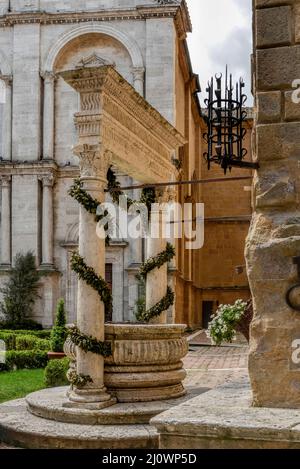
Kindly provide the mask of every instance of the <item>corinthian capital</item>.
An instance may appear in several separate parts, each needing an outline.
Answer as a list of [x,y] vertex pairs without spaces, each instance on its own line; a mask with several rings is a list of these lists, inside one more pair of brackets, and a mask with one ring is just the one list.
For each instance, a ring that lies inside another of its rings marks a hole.
[[55,179],[53,175],[51,174],[46,174],[48,175],[43,175],[39,177],[39,179],[42,183],[44,188],[45,187],[49,187],[52,188],[55,182]]
[[45,83],[54,83],[54,82],[57,78],[56,74],[54,72],[50,71],[46,71],[42,73],[42,78],[44,79]]
[[102,145],[81,144],[74,147],[73,151],[75,155],[79,157],[80,176],[84,178],[85,177],[106,180],[107,172],[111,163],[111,156],[110,152],[104,150]]

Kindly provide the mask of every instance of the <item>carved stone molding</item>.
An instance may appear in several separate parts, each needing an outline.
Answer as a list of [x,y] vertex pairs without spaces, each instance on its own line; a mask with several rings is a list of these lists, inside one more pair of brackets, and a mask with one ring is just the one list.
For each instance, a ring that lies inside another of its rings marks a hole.
[[94,53],[90,55],[87,57],[81,59],[76,66],[76,68],[92,67],[99,66],[110,65],[114,67],[116,66],[115,62],[111,61],[112,60],[107,60],[101,57],[95,52]]

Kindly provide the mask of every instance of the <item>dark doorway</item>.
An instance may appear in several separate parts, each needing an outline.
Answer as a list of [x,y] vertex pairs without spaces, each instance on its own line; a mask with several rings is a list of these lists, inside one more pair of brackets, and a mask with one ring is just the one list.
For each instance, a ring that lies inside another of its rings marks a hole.
[[[113,280],[113,264],[106,264],[105,267],[105,278],[106,282],[109,287],[111,292],[112,292]],[[112,322],[112,312],[107,312],[109,311],[105,310],[105,321],[108,322]]]
[[202,304],[202,325],[204,329],[208,329],[208,325],[211,320],[211,317],[214,311],[214,302],[212,301],[203,301]]

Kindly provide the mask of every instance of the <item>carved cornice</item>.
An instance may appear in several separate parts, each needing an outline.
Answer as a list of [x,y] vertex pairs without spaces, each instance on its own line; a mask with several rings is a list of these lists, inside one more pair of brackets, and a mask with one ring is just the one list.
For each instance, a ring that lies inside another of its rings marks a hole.
[[[73,70],[59,73],[64,79],[71,86],[81,95],[82,110],[87,111],[86,113],[76,113],[76,121],[81,118],[87,120],[91,117],[96,121],[95,112],[100,112],[100,101],[105,111],[105,104],[109,103],[111,107],[114,101],[122,112],[123,110],[146,128],[152,133],[159,137],[166,147],[173,150],[185,144],[186,140],[178,131],[129,84],[112,66],[105,66],[104,67]],[[100,100],[100,93],[102,95]]]
[[60,73],[64,80],[80,94],[81,100],[81,111],[75,114],[75,122],[79,137],[79,143],[101,143],[105,150],[112,151],[114,164],[138,180],[148,182],[167,181],[175,170],[171,160],[172,153],[187,142],[185,138],[157,111],[111,66],[93,68],[85,68]]
[[19,162],[4,161],[0,162],[0,170],[1,176],[9,176],[20,175],[24,176],[29,175],[36,175],[41,178],[43,175],[51,173],[54,177],[63,178],[74,178],[78,177],[79,173],[79,166],[58,166],[54,160],[52,161],[40,160],[42,161],[36,161],[25,163],[22,162],[18,163]]
[[98,21],[133,20],[144,20],[150,18],[161,18],[168,17],[175,18],[178,12],[181,14],[187,33],[191,28],[188,12],[185,1],[182,3],[173,1],[171,2],[158,5],[148,6],[139,6],[135,8],[103,10],[93,11],[71,12],[59,12],[55,13],[39,12],[31,12],[9,13],[0,17],[0,27],[9,27],[18,24],[37,23],[42,25],[53,24],[62,24]]

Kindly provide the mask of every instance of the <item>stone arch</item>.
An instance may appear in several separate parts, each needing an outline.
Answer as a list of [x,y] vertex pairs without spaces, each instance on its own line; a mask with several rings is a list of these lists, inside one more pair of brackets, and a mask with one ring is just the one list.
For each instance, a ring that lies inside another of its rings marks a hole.
[[11,67],[8,61],[8,60],[2,51],[0,49],[0,77],[1,75],[6,76],[11,76],[12,72]]
[[142,54],[136,41],[131,38],[124,33],[116,29],[109,25],[92,23],[90,24],[86,24],[75,28],[63,34],[51,48],[45,60],[42,72],[53,72],[55,61],[60,51],[71,41],[76,38],[86,34],[95,33],[103,34],[114,38],[117,40],[127,49],[132,61],[133,68],[142,69],[144,66]]

